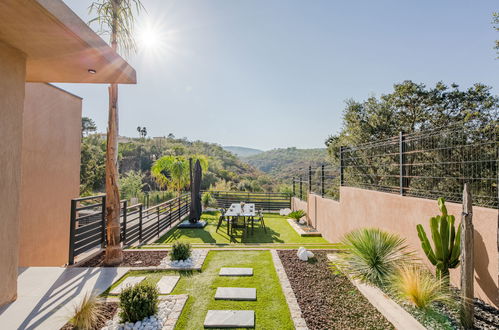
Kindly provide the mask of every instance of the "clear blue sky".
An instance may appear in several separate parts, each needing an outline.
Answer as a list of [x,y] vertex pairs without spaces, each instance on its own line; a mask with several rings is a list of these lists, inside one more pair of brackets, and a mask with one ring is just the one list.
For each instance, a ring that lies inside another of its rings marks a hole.
[[[229,145],[236,145],[266,149],[294,146],[301,148],[323,147],[324,138],[340,129],[345,100],[351,98],[359,100],[389,92],[394,83],[409,80],[431,84],[441,80],[449,84],[454,82],[465,88],[478,81],[491,86],[496,94],[499,82],[499,65],[493,46],[499,34],[492,29],[491,13],[499,10],[498,0],[407,1],[265,0],[238,1],[228,0],[142,0],[148,12],[139,17],[141,27],[151,23],[153,31],[161,32],[161,49],[148,49],[128,59],[138,74],[138,84],[120,87],[120,135],[137,136],[136,126],[146,126],[150,136],[164,136],[171,132],[177,136]],[[107,118],[107,89],[105,85],[59,84],[64,88],[84,98],[83,115],[94,119],[100,131],[105,131]],[[90,0],[64,0],[86,22],[90,18],[87,8]]]

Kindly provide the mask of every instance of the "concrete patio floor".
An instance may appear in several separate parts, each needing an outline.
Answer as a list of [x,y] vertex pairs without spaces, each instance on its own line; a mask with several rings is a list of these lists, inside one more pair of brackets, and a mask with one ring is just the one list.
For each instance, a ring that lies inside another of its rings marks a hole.
[[75,304],[79,303],[84,295],[89,292],[101,293],[127,272],[130,268],[73,268],[51,267],[31,267],[19,269],[18,282],[18,296],[17,300],[0,308],[0,329],[49,329],[53,330],[60,329],[67,321]]

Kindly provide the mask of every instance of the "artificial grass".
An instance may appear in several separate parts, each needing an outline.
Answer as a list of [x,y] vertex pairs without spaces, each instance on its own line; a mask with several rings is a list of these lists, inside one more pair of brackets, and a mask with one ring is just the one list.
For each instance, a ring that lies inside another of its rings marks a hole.
[[[270,251],[210,251],[206,259],[201,272],[195,271],[131,271],[106,291],[104,295],[112,288],[129,276],[147,275],[146,280],[155,283],[164,275],[179,274],[181,277],[172,294],[188,294],[189,297],[175,329],[202,329],[207,310],[255,310],[255,329],[294,329],[289,310],[274,267]],[[214,298],[217,287],[251,287],[257,289],[257,301],[229,301],[215,300]],[[218,273],[221,267],[251,267],[254,271],[254,275],[250,277],[220,277]]]
[[208,222],[207,226],[202,229],[184,229],[174,228],[155,242],[158,243],[172,243],[177,240],[193,243],[287,243],[316,243],[329,244],[323,237],[303,237],[297,234],[291,226],[287,222],[285,217],[274,214],[264,214],[267,233],[256,223],[253,234],[251,234],[251,228],[247,229],[247,235],[243,238],[242,230],[238,230],[236,235],[230,237],[227,233],[227,224],[224,222],[216,233],[219,215],[218,213],[203,213],[202,219]]

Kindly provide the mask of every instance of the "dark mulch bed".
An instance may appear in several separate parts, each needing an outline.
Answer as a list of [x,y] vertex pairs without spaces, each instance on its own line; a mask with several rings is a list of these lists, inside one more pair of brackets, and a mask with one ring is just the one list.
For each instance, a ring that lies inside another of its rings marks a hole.
[[[125,267],[136,267],[157,266],[160,264],[161,260],[167,256],[168,251],[149,251],[146,250],[142,251],[123,251],[123,262],[118,266]],[[103,252],[88,260],[85,263],[77,265],[80,267],[105,267],[103,262],[104,260],[104,252]]]
[[[112,319],[117,311],[118,307],[118,303],[112,302],[108,302],[104,304],[103,309],[103,317],[98,323],[92,330],[96,330],[100,329],[105,326],[105,324],[108,320]],[[70,330],[77,329],[70,324],[68,323],[62,327],[61,330]]]
[[474,323],[476,329],[499,329],[499,310],[487,304],[479,299],[475,299],[474,302],[475,303],[474,308]]
[[296,250],[279,250],[278,252],[308,327],[312,329],[393,329],[393,325],[384,318],[353,285],[347,277],[331,269],[326,255],[329,251],[313,251],[316,257],[315,261],[304,262],[297,259]]

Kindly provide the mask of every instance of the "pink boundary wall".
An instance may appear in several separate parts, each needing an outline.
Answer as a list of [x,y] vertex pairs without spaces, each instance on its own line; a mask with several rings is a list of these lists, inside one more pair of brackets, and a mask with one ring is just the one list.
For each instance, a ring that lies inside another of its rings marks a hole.
[[[341,187],[339,202],[312,194],[308,195],[308,202],[301,201],[297,198],[292,198],[292,210],[301,209],[307,211],[309,224],[316,228],[329,242],[338,242],[344,234],[354,229],[362,227],[377,227],[400,235],[406,238],[410,247],[417,252],[422,261],[432,269],[434,268],[428,261],[421,248],[416,229],[416,224],[423,224],[428,235],[430,217],[440,214],[435,200],[424,199],[349,187]],[[499,308],[499,292],[498,288],[499,276],[498,230],[499,210],[481,207],[473,207],[473,222],[475,230],[475,296]],[[461,204],[451,203],[446,203],[449,213],[455,215],[456,222],[460,223],[462,208]],[[459,268],[451,270],[451,281],[454,285],[459,286],[460,280]]]

